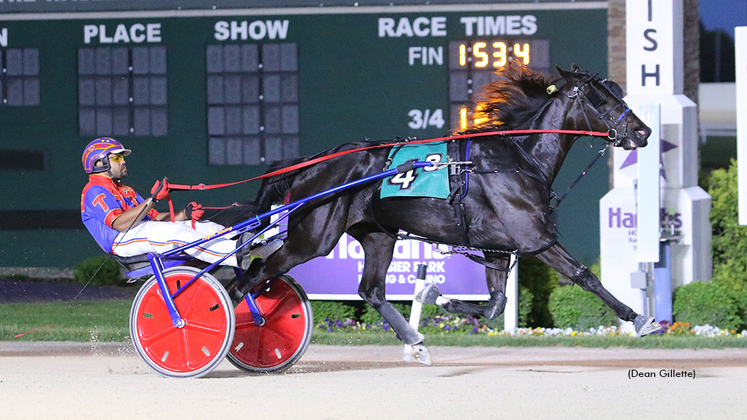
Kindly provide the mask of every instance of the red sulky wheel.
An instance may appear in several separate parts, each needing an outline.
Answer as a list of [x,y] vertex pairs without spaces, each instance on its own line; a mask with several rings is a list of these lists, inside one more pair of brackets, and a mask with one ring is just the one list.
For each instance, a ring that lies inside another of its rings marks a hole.
[[312,308],[307,296],[299,284],[289,276],[285,275],[256,286],[251,292],[265,322],[260,326],[255,324],[245,300],[235,308],[236,318],[236,328],[233,343],[227,356],[229,361],[241,370],[254,373],[277,373],[288,369],[302,357],[308,346],[311,339],[313,324]]
[[[148,280],[141,288],[134,300],[130,316],[130,332],[136,350],[146,363],[157,372],[165,376],[174,377],[198,377],[206,374],[222,362],[232,341],[235,325],[235,317],[231,301],[223,286],[210,274],[205,273],[173,300],[185,324],[183,328],[175,328],[155,277]],[[201,270],[191,267],[176,267],[163,271],[169,289],[172,294],[180,287],[185,285]]]

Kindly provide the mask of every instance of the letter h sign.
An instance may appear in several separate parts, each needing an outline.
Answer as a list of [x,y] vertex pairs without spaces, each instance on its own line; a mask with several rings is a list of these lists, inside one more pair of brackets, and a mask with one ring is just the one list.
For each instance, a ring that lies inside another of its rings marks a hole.
[[626,0],[626,32],[627,90],[629,94],[644,94],[663,95],[681,94],[683,90],[683,0]]

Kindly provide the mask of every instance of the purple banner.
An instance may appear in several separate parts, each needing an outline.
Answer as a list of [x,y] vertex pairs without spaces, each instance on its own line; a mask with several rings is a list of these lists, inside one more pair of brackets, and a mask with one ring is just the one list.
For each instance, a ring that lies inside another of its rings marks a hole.
[[[465,300],[487,300],[489,296],[487,290],[484,267],[460,255],[443,255],[436,250],[434,245],[418,241],[397,241],[393,258],[386,275],[387,300],[412,300],[413,296],[418,264],[428,265],[427,271],[426,284],[436,283],[444,295]],[[326,257],[319,257],[295,268],[289,272],[302,286],[312,300],[360,300],[358,289],[364,265],[364,255],[362,247],[357,241],[345,234],[340,240],[334,250]]]

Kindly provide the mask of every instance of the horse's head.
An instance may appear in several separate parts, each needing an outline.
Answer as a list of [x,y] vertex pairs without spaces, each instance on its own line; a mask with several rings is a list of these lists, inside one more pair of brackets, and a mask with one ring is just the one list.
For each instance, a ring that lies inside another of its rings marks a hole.
[[564,86],[557,88],[552,84],[548,89],[548,93],[553,93],[557,90],[571,100],[577,101],[581,106],[576,105],[570,116],[580,128],[596,131],[605,131],[609,133],[608,141],[616,147],[622,147],[627,150],[631,150],[647,146],[647,140],[651,133],[651,129],[642,122],[629,108],[623,99],[623,91],[617,83],[607,79],[602,80],[597,74],[590,74],[573,65],[572,71],[565,71],[556,67],[560,75],[565,82]]

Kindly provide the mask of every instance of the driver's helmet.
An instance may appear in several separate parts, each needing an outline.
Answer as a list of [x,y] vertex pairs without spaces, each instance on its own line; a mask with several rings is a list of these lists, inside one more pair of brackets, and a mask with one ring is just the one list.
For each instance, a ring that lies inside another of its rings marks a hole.
[[[108,171],[110,167],[109,161],[107,157],[110,153],[120,153],[126,156],[130,154],[131,150],[124,147],[118,140],[107,137],[102,137],[94,140],[87,145],[82,156],[82,161],[85,172],[89,174]],[[102,160],[104,166],[94,166],[98,160]]]

